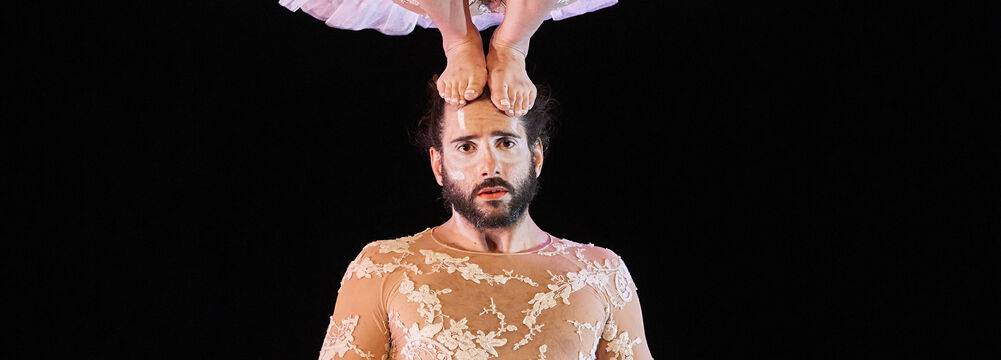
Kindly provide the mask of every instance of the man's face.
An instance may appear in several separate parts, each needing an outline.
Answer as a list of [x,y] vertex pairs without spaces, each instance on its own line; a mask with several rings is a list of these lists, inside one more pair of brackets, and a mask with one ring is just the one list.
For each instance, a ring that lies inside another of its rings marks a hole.
[[536,192],[538,186],[537,177],[541,169],[542,155],[541,145],[528,143],[524,129],[517,117],[509,117],[497,110],[489,100],[469,103],[460,110],[453,106],[446,106],[443,128],[441,153],[431,148],[432,167],[439,182],[443,187],[443,196],[459,214],[479,228],[484,229],[510,226],[520,220]]

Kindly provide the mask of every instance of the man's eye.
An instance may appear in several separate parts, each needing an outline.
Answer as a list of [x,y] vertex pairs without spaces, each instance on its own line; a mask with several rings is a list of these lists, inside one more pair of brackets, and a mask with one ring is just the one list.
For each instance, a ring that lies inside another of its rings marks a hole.
[[457,149],[461,152],[467,152],[472,150],[472,146],[469,144],[462,144],[464,145],[460,145]]
[[501,146],[505,148],[513,148],[516,144],[514,141],[510,140],[501,140],[500,143]]

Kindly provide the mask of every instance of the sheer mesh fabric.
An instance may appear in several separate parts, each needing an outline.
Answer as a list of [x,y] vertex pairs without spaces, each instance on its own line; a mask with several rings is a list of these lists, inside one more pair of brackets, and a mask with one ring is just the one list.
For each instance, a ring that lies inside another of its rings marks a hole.
[[507,254],[472,252],[450,247],[434,239],[429,229],[412,236],[373,242],[367,245],[347,267],[318,359],[424,359],[447,360],[530,359],[652,359],[647,346],[636,287],[623,260],[610,250],[553,237],[547,246],[531,252]]

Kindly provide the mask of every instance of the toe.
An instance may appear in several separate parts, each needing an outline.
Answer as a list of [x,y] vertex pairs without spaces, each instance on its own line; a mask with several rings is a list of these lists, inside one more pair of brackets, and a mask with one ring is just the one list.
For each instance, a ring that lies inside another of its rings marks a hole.
[[506,113],[508,109],[510,104],[510,100],[507,94],[506,85],[503,85],[499,88],[495,87],[491,87],[491,99],[495,106],[501,111]]
[[523,113],[523,109],[525,104],[524,101],[524,95],[522,91],[516,91],[513,97],[513,101],[512,106],[514,112],[513,116],[521,116]]
[[475,100],[478,96],[479,92],[467,86],[467,87],[464,93],[464,98],[469,101]]
[[451,91],[450,96],[452,104],[458,105],[460,102],[461,96],[459,95],[460,89],[459,84],[456,80],[451,83]]
[[527,90],[522,94],[523,100],[522,115],[526,114],[529,111],[531,102],[530,92],[531,91]]
[[443,79],[439,78],[436,82],[436,84],[437,90],[439,94],[443,99],[447,99],[447,91],[446,87],[447,87],[445,82]]
[[532,109],[534,106],[535,101],[537,96],[537,90],[535,86],[532,86],[528,93],[527,97],[527,101],[526,112]]
[[459,105],[465,105],[468,95],[465,94],[465,90],[468,86],[468,82],[465,80],[459,80],[455,89],[457,96]]
[[443,85],[442,96],[446,103],[451,103],[451,99],[450,98],[452,91],[451,89],[450,82],[444,82]]
[[527,113],[532,107],[534,100],[534,96],[533,91],[530,89],[525,92],[525,102],[524,113]]
[[507,87],[505,92],[509,101],[508,107],[506,111],[509,116],[513,116],[516,115],[516,102],[518,98],[517,95],[517,91],[511,87]]
[[466,99],[471,101],[475,99],[479,96],[480,92],[484,87],[487,79],[483,76],[478,76],[474,74],[469,79],[468,84],[465,91],[465,95]]

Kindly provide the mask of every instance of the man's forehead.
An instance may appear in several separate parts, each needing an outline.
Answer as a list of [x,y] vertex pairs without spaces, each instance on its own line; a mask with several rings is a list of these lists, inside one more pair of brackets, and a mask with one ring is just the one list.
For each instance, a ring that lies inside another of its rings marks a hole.
[[473,103],[461,108],[453,106],[445,106],[445,134],[450,137],[455,137],[471,135],[488,135],[500,132],[513,133],[521,137],[525,137],[525,131],[518,117],[506,116],[494,107],[491,102],[486,102],[486,106],[479,103]]

